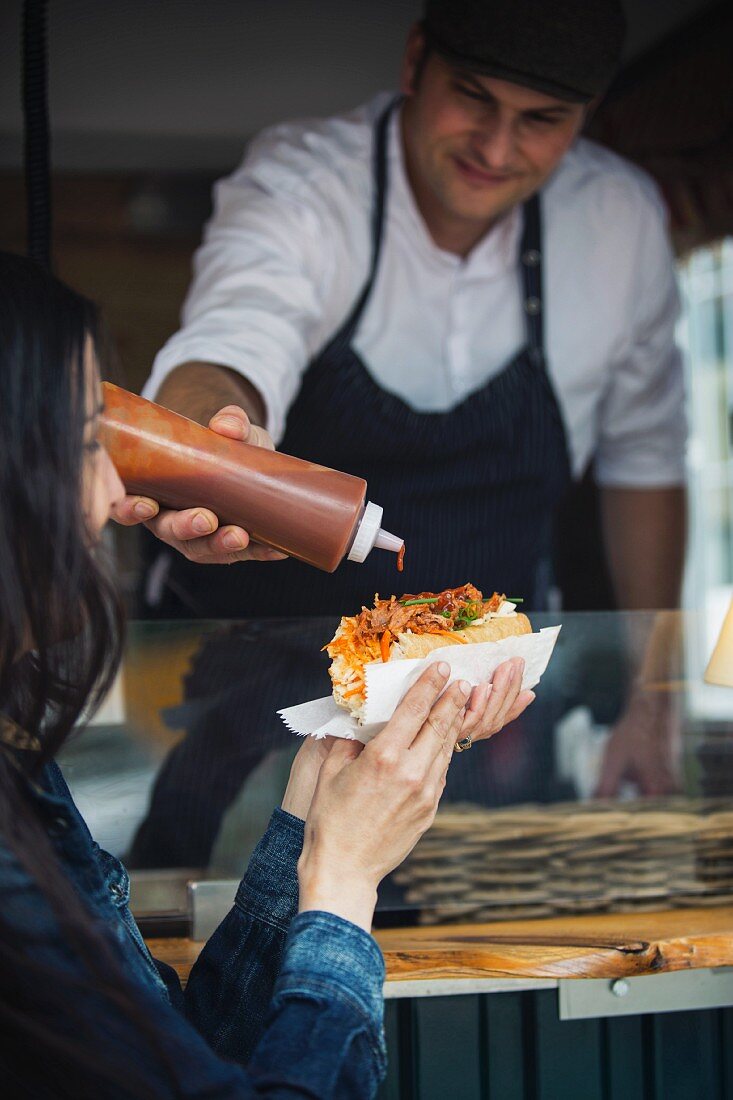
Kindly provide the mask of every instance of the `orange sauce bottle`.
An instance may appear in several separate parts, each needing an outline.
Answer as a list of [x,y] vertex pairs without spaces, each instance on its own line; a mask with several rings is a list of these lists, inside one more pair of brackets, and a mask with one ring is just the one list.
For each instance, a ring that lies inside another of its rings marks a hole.
[[148,496],[165,506],[178,509],[200,506],[212,510],[223,524],[241,525],[255,542],[265,544],[330,573],[346,558],[362,562],[375,546],[399,554],[404,541],[381,528],[382,508],[366,500],[367,484],[363,479],[304,460],[224,437],[182,416],[109,383],[104,383],[104,411],[101,418],[100,440],[107,449],[128,492]]

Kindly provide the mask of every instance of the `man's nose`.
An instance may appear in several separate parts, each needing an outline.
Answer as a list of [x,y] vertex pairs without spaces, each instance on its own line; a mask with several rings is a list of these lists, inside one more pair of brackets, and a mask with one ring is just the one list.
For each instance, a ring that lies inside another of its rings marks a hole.
[[491,169],[503,169],[511,165],[513,158],[515,146],[515,139],[514,128],[509,120],[494,117],[486,120],[474,133],[474,148],[478,157]]

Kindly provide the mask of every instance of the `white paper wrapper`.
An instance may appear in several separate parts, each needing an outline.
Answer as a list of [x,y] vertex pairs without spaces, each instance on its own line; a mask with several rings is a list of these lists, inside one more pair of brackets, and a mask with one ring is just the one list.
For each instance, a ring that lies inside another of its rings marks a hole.
[[548,664],[561,626],[542,629],[536,633],[509,637],[501,641],[462,645],[449,645],[433,651],[426,658],[389,661],[385,664],[377,662],[366,666],[366,699],[364,722],[360,724],[330,696],[287,708],[278,712],[288,728],[298,735],[321,738],[329,735],[367,743],[382,729],[407,691],[429,665],[440,660],[446,661],[451,667],[450,681],[464,679],[475,685],[489,678],[502,662],[513,657],[524,657],[525,667],[522,689],[531,689],[538,683]]

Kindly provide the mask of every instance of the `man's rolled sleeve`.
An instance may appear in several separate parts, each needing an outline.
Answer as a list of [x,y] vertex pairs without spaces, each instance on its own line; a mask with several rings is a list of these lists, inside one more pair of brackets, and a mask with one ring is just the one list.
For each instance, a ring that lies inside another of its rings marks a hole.
[[302,196],[278,194],[255,182],[246,161],[233,176],[216,184],[214,212],[195,257],[192,283],[183,306],[181,327],[158,353],[142,395],[153,399],[170,371],[188,362],[214,363],[237,371],[259,391],[267,411],[266,427],[277,443],[283,436],[287,412],[298,391],[303,372],[334,321],[323,299],[331,275],[327,258],[334,252],[325,245],[325,231],[313,203]]
[[628,488],[664,488],[684,485],[686,476],[687,419],[685,409],[685,391],[679,352],[675,349],[665,362],[647,376],[646,385],[630,386],[622,393],[614,392],[605,410],[596,459],[595,473],[599,484],[609,487]]
[[672,253],[660,206],[647,204],[637,235],[636,282],[628,289],[628,341],[620,350],[610,382],[599,410],[599,430],[595,472],[598,482],[606,487],[633,488],[663,488],[683,485],[685,481],[687,425],[682,357],[676,343],[675,332],[679,311],[679,299]]

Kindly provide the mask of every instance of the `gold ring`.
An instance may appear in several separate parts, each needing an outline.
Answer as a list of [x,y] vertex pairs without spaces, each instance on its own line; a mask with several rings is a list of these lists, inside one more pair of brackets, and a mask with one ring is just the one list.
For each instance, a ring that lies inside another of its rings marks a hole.
[[472,739],[471,735],[468,735],[456,742],[453,750],[458,753],[468,750],[472,747]]

